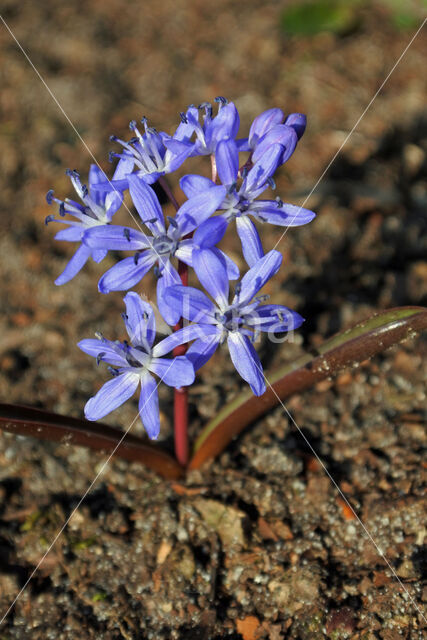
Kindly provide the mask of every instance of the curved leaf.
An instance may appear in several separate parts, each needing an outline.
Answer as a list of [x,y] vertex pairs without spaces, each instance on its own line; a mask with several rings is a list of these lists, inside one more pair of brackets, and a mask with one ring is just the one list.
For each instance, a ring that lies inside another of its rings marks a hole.
[[410,337],[414,337],[427,326],[427,309],[420,307],[402,307],[388,310],[378,314],[357,325],[326,340],[316,351],[315,355],[307,354],[290,364],[285,365],[269,377],[268,382],[273,386],[258,398],[245,391],[222,409],[205,427],[195,443],[194,454],[189,466],[190,469],[197,469],[207,460],[214,457],[224,450],[228,443],[257,418],[279,403],[279,398],[283,400],[293,394],[302,392],[321,380],[336,373],[343,368],[365,360]]
[[166,479],[177,479],[183,476],[183,468],[167,453],[156,446],[147,443],[138,437],[128,433],[121,443],[124,432],[110,426],[60,415],[33,408],[16,405],[0,404],[0,429],[8,432],[26,436],[31,436],[39,439],[60,442],[67,444],[83,446],[110,454],[114,451],[115,456],[128,460],[142,463]]

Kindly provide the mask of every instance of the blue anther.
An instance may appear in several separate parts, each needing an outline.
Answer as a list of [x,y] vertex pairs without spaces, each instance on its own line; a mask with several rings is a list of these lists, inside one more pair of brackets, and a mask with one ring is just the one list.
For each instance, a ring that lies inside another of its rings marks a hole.
[[106,354],[106,352],[99,352],[96,358],[96,362],[99,367],[100,362]]

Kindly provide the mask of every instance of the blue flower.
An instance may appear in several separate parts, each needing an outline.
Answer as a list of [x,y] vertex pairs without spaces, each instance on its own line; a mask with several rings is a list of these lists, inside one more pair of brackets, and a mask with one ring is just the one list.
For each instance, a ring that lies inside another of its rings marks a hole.
[[[256,200],[256,198],[270,186],[274,186],[272,176],[282,160],[283,154],[283,146],[279,143],[275,143],[268,146],[249,171],[243,171],[243,180],[238,188],[237,183],[239,176],[239,154],[236,142],[232,139],[219,141],[215,154],[218,173],[222,183],[227,187],[227,194],[219,209],[225,211],[221,216],[229,223],[235,219],[238,234],[241,240],[243,253],[246,261],[251,268],[264,254],[258,231],[249,216],[260,222],[265,222],[281,226],[299,226],[309,222],[316,216],[312,211],[290,204],[283,203],[280,199],[274,200]],[[196,194],[214,187],[214,183],[207,178],[195,175],[186,175],[180,181],[181,188],[188,197],[192,197]]]
[[[170,136],[164,132],[158,132],[152,127],[148,127],[146,117],[141,120],[144,127],[144,133],[139,132],[136,121],[131,121],[129,126],[134,135],[128,142],[120,139],[116,136],[111,136],[109,140],[117,142],[122,145],[123,149],[121,153],[110,152],[110,159],[117,157],[126,169],[118,179],[112,181],[114,188],[120,191],[128,189],[128,176],[136,168],[135,174],[149,185],[157,181],[159,177],[174,171],[189,157],[193,150],[194,145],[186,142],[193,128],[184,122],[180,123],[173,136]],[[109,184],[106,180],[98,184],[96,188],[101,191],[109,189]]]
[[280,164],[285,163],[290,157],[294,151],[297,143],[305,131],[306,125],[306,115],[299,113],[291,113],[285,120],[282,110],[277,108],[272,108],[262,113],[255,118],[251,126],[248,138],[241,139],[236,141],[239,151],[248,151],[253,152],[254,156],[251,160],[256,161],[270,145],[280,143],[284,149]]
[[[214,99],[218,104],[218,111],[217,115],[213,117],[213,112],[212,105],[206,102],[199,105],[198,109],[192,105],[187,109],[186,113],[181,114],[182,122],[187,126],[185,140],[191,147],[191,155],[207,155],[214,154],[218,143],[221,140],[230,138],[234,139],[238,132],[240,124],[240,119],[236,106],[222,97],[218,97]],[[204,110],[203,122],[199,122],[199,110]],[[191,137],[194,132],[196,139],[195,143],[191,143]]]
[[[46,199],[50,206],[53,202],[59,203],[59,213],[62,218],[67,215],[72,215],[75,219],[56,219],[53,214],[46,217],[46,224],[52,221],[68,225],[68,228],[61,230],[55,235],[55,239],[73,242],[80,242],[87,229],[108,225],[114,214],[121,206],[123,199],[122,194],[116,191],[108,183],[108,190],[101,194],[95,190],[96,185],[105,180],[105,175],[97,165],[92,164],[89,173],[89,188],[81,183],[78,172],[67,170],[67,174],[70,178],[73,186],[83,204],[79,203],[67,198],[63,201],[55,197],[53,190],[48,191]],[[61,275],[55,281],[55,285],[61,285],[72,279],[82,268],[90,256],[98,263],[108,254],[106,250],[90,249],[86,244],[81,244]],[[121,177],[124,168],[123,164],[118,164],[113,179]]]
[[[84,235],[84,243],[90,250],[123,250],[136,251],[134,256],[125,258],[108,270],[101,278],[98,285],[100,292],[107,293],[111,291],[126,290],[138,283],[153,266],[157,266],[156,272],[159,277],[157,285],[157,302],[160,312],[168,324],[173,325],[179,321],[180,317],[174,309],[164,302],[163,293],[168,286],[181,283],[178,273],[170,260],[175,257],[192,267],[193,240],[185,237],[217,210],[225,195],[225,186],[215,186],[211,189],[199,193],[185,202],[178,211],[175,218],[168,218],[170,225],[166,227],[161,206],[153,190],[136,175],[132,174],[128,177],[130,194],[142,221],[151,232],[153,236],[148,236],[140,231],[116,225],[90,230]],[[230,279],[236,279],[240,274],[235,264],[224,255],[224,259],[227,263]]]
[[233,301],[229,304],[229,282],[225,268],[220,259],[209,251],[201,249],[194,254],[193,265],[198,278],[215,302],[214,304],[201,290],[180,285],[169,287],[165,292],[165,300],[183,316],[193,323],[169,336],[163,342],[164,348],[172,348],[183,341],[195,340],[185,355],[193,362],[195,371],[208,361],[220,344],[226,340],[232,361],[236,369],[243,379],[248,382],[254,394],[258,396],[263,394],[266,388],[262,367],[257,354],[252,344],[260,331],[269,331],[282,332],[297,328],[304,321],[301,316],[288,308],[278,305],[260,305],[265,301],[266,297],[254,297],[264,285],[278,270],[283,258],[279,252],[272,250],[257,262],[243,277],[240,283],[236,286]]
[[169,359],[161,357],[170,351],[163,341],[153,347],[156,331],[154,312],[150,305],[142,301],[139,295],[134,292],[130,292],[125,296],[126,312],[123,316],[130,342],[114,342],[103,338],[83,340],[77,344],[81,350],[97,359],[98,365],[101,360],[109,363],[113,379],[104,384],[94,397],[89,400],[85,407],[85,415],[88,420],[94,421],[102,418],[120,406],[133,395],[140,383],[141,389],[139,404],[139,412],[143,425],[151,439],[157,439],[160,430],[159,407],[157,389],[158,384],[152,374],[156,375],[166,384],[173,387],[179,387],[191,385],[195,376],[192,363],[184,356]]

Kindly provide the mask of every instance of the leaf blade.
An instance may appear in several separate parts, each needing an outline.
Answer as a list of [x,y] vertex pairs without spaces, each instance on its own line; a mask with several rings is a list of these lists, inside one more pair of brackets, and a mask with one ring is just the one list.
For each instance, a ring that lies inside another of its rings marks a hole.
[[214,457],[224,449],[230,441],[254,420],[279,403],[277,396],[282,400],[295,393],[301,392],[309,388],[319,381],[350,365],[367,359],[427,328],[427,309],[420,307],[401,307],[388,310],[372,317],[354,327],[329,338],[317,350],[316,356],[307,353],[295,362],[282,367],[271,376],[269,381],[275,391],[268,387],[264,395],[256,398],[249,392],[245,391],[222,409],[206,426],[196,441],[193,456],[189,464],[189,469],[198,469],[207,460]]
[[115,456],[128,460],[142,463],[166,479],[180,479],[183,474],[183,468],[168,453],[132,434],[127,434],[121,443],[124,432],[111,426],[52,413],[42,410],[18,405],[0,404],[0,429],[15,434],[34,437],[40,439],[87,447],[96,450],[100,450],[110,454],[114,451]]

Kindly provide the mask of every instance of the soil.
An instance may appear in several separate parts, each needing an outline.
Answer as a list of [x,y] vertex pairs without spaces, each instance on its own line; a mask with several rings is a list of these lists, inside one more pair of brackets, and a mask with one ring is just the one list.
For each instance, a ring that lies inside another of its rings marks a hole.
[[[140,465],[112,460],[1,625],[0,640],[24,639],[173,640],[189,639],[416,640],[423,638],[427,592],[421,581],[425,569],[424,482],[425,341],[413,339],[286,402],[291,417],[279,407],[258,421],[213,462],[179,483],[165,482]],[[283,200],[300,204],[310,192],[416,30],[397,30],[384,3],[366,3],[352,32],[343,36],[328,33],[296,38],[282,33],[279,20],[286,3],[220,0],[212,5],[201,0],[127,3],[122,0],[32,3],[4,1],[2,15],[96,158],[108,169],[109,134],[127,136],[127,121],[146,115],[156,128],[171,131],[185,106],[223,95],[237,102],[244,131],[259,112],[272,106],[308,113],[309,126],[294,156],[278,176],[277,189]],[[285,264],[268,289],[273,301],[298,310],[307,320],[292,343],[260,346],[266,373],[379,310],[395,306],[425,304],[427,293],[426,232],[427,176],[427,139],[425,55],[427,34],[424,29],[415,41],[306,204],[319,215],[310,226],[289,230],[278,246]],[[100,265],[91,263],[70,283],[59,288],[52,284],[74,249],[53,239],[53,229],[42,224],[49,211],[43,196],[52,186],[60,197],[70,194],[65,167],[87,170],[91,157],[6,30],[1,27],[0,162],[1,242],[0,401],[24,404],[82,418],[84,403],[106,379],[106,372],[76,348],[77,341],[99,330],[112,339],[121,338],[122,296],[97,294],[97,278],[119,258],[112,254]],[[2,617],[105,461],[101,453],[0,433],[0,613]],[[203,369],[191,391],[191,436],[243,387],[224,350]],[[163,445],[170,445],[172,396],[168,387],[161,390]],[[109,423],[127,428],[136,414],[136,400],[109,416]],[[282,230],[265,225],[262,229],[264,248],[273,248]],[[242,267],[238,244],[230,232],[223,245]],[[356,519],[336,489],[341,488],[361,520]],[[208,171],[191,160],[184,172]],[[143,291],[152,298],[155,284],[148,279]]]

